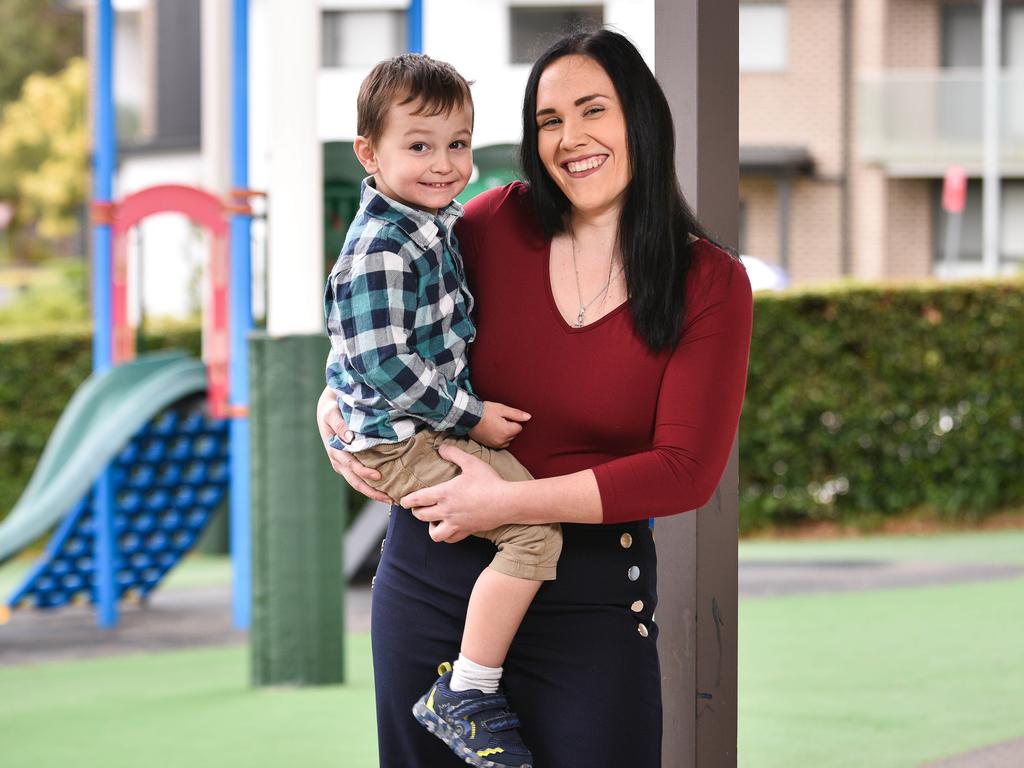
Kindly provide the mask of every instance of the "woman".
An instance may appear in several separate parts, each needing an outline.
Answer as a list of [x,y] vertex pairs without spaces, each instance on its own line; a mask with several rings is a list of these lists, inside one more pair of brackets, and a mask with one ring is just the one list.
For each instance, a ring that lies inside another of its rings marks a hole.
[[[710,242],[681,195],[674,173],[674,132],[666,98],[637,50],[623,36],[604,30],[567,36],[542,55],[531,71],[524,101],[522,163],[527,182],[489,191],[469,202],[458,233],[470,285],[477,301],[477,338],[472,349],[473,383],[479,397],[519,407],[533,415],[510,449],[538,480],[515,483],[503,482],[486,465],[454,449],[441,454],[463,469],[459,478],[403,498],[413,514],[398,509],[392,514],[374,590],[372,628],[381,766],[454,766],[450,751],[416,724],[408,710],[458,640],[472,583],[491,556],[489,544],[468,534],[512,522],[563,522],[564,542],[557,580],[542,587],[506,658],[504,689],[522,719],[521,733],[541,768],[585,766],[661,766],[661,693],[654,621],[656,554],[647,519],[697,508],[708,500],[720,480],[737,426],[744,391],[752,312],[750,286],[740,262]],[[375,475],[347,454],[327,448],[333,465],[358,490],[385,501],[362,480]],[[327,389],[317,408],[323,439],[346,429]]]

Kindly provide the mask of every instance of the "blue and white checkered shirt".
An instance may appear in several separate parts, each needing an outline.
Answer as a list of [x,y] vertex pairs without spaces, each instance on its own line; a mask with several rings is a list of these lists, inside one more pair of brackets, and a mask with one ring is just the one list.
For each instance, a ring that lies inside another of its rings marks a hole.
[[465,434],[480,421],[484,404],[472,393],[466,351],[476,332],[470,316],[473,300],[466,285],[462,261],[453,227],[464,211],[456,200],[433,216],[395,201],[376,190],[370,177],[362,183],[360,206],[325,289],[325,313],[332,349],[326,365],[327,384],[337,392],[340,409],[355,438],[346,448],[353,451],[408,439],[426,425],[435,430]]

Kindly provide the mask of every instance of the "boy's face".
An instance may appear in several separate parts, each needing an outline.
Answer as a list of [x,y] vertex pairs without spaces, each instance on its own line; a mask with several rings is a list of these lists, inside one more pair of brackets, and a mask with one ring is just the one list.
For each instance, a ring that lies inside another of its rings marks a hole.
[[397,201],[433,214],[450,203],[466,186],[472,173],[472,114],[469,105],[458,106],[448,115],[413,115],[421,104],[417,102],[401,105],[396,102],[390,107],[383,135],[372,145],[361,136],[354,143],[356,155],[366,171],[374,176],[378,191]]

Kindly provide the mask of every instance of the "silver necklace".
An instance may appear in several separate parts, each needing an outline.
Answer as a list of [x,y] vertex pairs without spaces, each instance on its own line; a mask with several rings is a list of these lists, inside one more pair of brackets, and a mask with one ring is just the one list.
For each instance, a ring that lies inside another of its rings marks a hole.
[[612,281],[624,268],[624,264],[620,265],[613,275],[614,253],[609,262],[609,269],[607,281],[597,295],[584,305],[580,282],[576,253],[576,243],[574,234],[570,234],[572,247],[572,255],[578,298],[579,308],[575,323],[574,322],[573,327],[580,328],[584,326],[585,313],[596,301],[606,296]]

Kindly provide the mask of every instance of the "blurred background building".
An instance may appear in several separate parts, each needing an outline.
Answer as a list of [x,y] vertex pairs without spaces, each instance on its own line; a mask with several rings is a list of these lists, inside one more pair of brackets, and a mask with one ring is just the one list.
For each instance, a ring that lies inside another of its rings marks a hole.
[[[982,273],[981,172],[983,145],[981,3],[969,0],[787,0],[783,2],[740,2],[741,250],[785,267],[797,283],[849,275],[864,279],[974,276]],[[1024,54],[1024,2],[1003,2],[1001,269],[1018,271],[1024,257]],[[943,246],[944,215],[940,206],[943,173],[952,164],[964,166],[970,177],[959,257],[947,262]]]
[[[983,145],[982,10],[979,0],[740,0],[740,230],[738,250],[783,271],[794,285],[850,277],[862,279],[971,277],[983,274],[981,182]],[[155,183],[181,182],[227,195],[230,121],[229,1],[225,0],[116,0],[115,84],[120,148],[116,195],[123,195]],[[462,199],[516,177],[514,150],[519,139],[521,98],[531,60],[554,38],[572,25],[611,24],[631,37],[653,65],[654,0],[422,0],[421,46],[435,56],[449,61],[475,83],[477,175]],[[314,0],[320,7],[319,59],[316,132],[323,151],[323,255],[326,266],[334,259],[356,206],[361,170],[351,153],[357,86],[375,61],[409,49],[409,0]],[[1024,0],[1002,2],[1000,271],[1019,271],[1024,257]],[[139,294],[145,314],[186,315],[198,305],[204,237],[181,218],[169,214],[145,222],[134,235],[133,256],[142,264]],[[251,186],[266,189],[270,153],[270,77],[282,48],[273,46],[267,0],[253,0],[251,7]],[[958,252],[950,256],[943,244],[947,216],[941,206],[942,178],[951,165],[963,166],[969,177]],[[254,227],[254,267],[260,280],[266,236],[259,220]],[[92,0],[70,0],[63,5],[84,9],[89,31]],[[261,314],[263,290],[257,285],[254,310]]]

